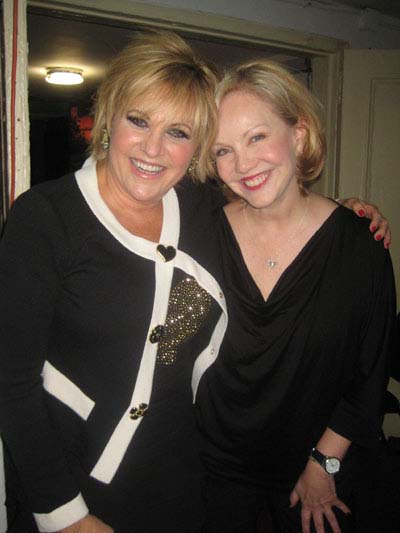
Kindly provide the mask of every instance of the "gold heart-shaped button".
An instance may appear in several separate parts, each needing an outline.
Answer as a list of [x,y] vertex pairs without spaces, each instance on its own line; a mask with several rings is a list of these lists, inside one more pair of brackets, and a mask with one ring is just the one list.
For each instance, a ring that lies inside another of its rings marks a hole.
[[173,260],[176,255],[176,251],[174,247],[172,246],[166,246],[159,244],[157,247],[157,253],[160,255],[164,262],[167,262]]

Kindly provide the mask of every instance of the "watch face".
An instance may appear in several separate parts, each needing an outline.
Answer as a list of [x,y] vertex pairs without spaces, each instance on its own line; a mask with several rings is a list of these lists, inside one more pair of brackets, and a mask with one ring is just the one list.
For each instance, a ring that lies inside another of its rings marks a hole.
[[325,466],[326,470],[329,474],[333,474],[337,473],[340,469],[340,462],[337,458],[333,457],[329,457],[326,459]]

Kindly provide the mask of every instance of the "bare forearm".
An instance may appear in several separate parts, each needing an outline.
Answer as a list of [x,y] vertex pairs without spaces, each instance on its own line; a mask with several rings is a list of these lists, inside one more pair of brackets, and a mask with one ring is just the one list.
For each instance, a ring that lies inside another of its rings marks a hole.
[[351,444],[350,440],[340,435],[329,428],[327,428],[315,446],[322,454],[329,456],[337,457],[338,459],[342,460],[346,454]]
[[61,530],[59,533],[112,533],[115,531],[106,524],[94,516],[92,515],[88,515],[72,525]]

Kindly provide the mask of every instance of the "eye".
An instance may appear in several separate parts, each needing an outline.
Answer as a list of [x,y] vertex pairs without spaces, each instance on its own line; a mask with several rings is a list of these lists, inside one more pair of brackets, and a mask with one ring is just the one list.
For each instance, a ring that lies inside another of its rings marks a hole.
[[266,136],[267,135],[259,133],[261,134],[257,134],[251,137],[250,142],[252,143],[257,142],[266,138]]
[[230,151],[226,148],[218,148],[220,149],[216,149],[214,152],[216,158],[221,157],[227,154]]
[[173,128],[169,130],[168,129],[168,134],[173,137],[177,139],[190,139],[190,138],[189,134],[181,129],[177,128]]
[[144,119],[134,115],[128,115],[127,120],[133,124],[135,126],[139,128],[146,128],[148,125],[147,121]]

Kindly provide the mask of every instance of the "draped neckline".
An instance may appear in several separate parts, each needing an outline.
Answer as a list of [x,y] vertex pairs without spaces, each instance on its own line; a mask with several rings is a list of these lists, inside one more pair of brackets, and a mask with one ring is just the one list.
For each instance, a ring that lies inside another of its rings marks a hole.
[[226,214],[224,209],[222,209],[222,222],[223,226],[228,233],[230,241],[233,243],[235,257],[239,262],[245,283],[249,291],[251,297],[259,304],[266,306],[274,301],[279,292],[282,285],[295,274],[297,265],[302,262],[303,258],[320,238],[331,226],[335,224],[343,207],[338,205],[322,223],[290,263],[283,271],[276,282],[266,300],[251,274],[247,266],[238,241]]

